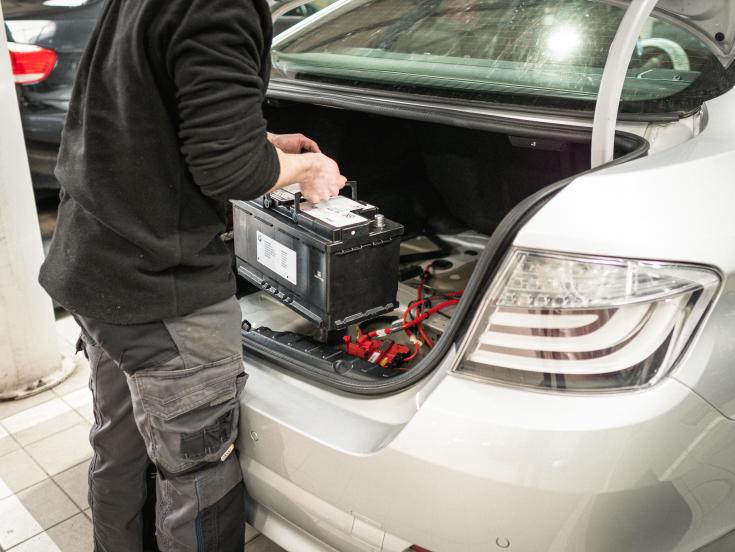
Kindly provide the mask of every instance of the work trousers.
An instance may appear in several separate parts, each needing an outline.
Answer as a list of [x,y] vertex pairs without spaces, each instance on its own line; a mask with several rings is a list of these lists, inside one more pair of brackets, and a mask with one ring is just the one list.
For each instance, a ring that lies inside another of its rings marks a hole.
[[95,552],[141,552],[143,548],[143,506],[146,500],[146,473],[149,461],[157,466],[156,497],[156,541],[161,552],[242,552],[244,547],[245,509],[242,475],[234,448],[239,418],[238,399],[247,379],[243,369],[240,333],[241,312],[235,297],[179,318],[134,325],[113,325],[76,315],[91,368],[90,387],[93,393],[95,422],[89,434],[94,453],[89,469],[89,501],[92,512]]

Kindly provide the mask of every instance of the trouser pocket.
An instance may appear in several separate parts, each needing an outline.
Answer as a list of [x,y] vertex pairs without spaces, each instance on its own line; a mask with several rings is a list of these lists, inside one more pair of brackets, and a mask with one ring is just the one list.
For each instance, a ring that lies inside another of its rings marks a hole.
[[154,463],[167,474],[179,474],[196,468],[199,464],[218,461],[224,458],[236,439],[239,417],[239,397],[247,379],[240,354],[211,363],[184,369],[179,358],[157,368],[140,370],[128,377],[134,404],[136,421],[145,439],[149,455]]

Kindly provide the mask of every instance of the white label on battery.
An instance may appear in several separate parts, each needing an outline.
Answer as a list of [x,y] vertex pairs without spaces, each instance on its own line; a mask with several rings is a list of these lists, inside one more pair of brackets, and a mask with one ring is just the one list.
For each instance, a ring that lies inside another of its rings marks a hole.
[[293,284],[297,284],[297,255],[295,251],[285,246],[273,239],[258,231],[256,234],[257,244],[257,262],[261,264]]
[[300,189],[300,185],[299,183],[295,183],[284,187],[280,189],[282,190],[291,194],[291,195],[295,195],[296,193],[301,191]]
[[334,227],[343,227],[361,223],[368,222],[366,218],[352,212],[352,211],[365,208],[365,205],[356,202],[349,198],[342,196],[338,196],[326,201],[316,204],[305,202],[301,205],[301,210],[311,216],[329,224]]
[[271,193],[271,196],[278,200],[283,201],[293,201],[296,193],[300,191],[300,184],[296,183],[282,188],[276,191]]

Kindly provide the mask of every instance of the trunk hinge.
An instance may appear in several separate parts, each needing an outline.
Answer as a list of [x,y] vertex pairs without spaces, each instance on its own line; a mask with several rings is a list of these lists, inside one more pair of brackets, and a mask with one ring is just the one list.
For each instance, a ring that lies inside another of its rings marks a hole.
[[591,161],[592,168],[605,164],[613,160],[616,127],[619,108],[628,68],[630,64],[631,56],[644,25],[659,0],[633,0],[623,18],[611,45],[603,73],[598,94],[594,118],[592,138]]

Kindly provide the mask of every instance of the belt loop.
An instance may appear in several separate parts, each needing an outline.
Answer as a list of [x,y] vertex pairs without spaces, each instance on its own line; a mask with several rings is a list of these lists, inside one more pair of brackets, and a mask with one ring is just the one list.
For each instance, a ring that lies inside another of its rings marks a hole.
[[81,332],[76,342],[75,349],[75,356],[80,352],[84,352],[85,357],[89,360],[88,354],[86,350],[85,343],[82,335]]

